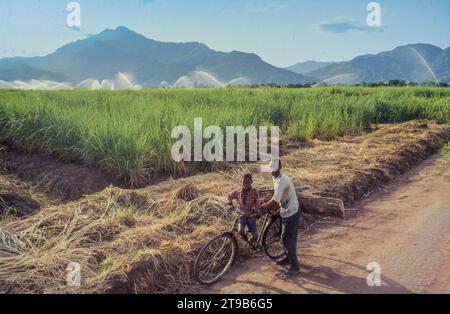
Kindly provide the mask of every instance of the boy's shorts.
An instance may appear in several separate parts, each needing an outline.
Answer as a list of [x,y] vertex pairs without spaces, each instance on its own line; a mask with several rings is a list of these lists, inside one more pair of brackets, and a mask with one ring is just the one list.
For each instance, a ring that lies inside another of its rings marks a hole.
[[253,233],[257,232],[257,225],[256,221],[250,221],[245,218],[241,218],[239,222],[239,224],[246,225],[249,231]]

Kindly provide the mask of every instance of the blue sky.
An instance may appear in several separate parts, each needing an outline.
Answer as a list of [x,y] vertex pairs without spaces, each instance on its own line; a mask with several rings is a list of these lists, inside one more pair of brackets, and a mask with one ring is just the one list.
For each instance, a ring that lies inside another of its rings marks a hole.
[[99,32],[106,28],[113,28],[124,25],[150,38],[163,41],[199,41],[216,50],[227,51],[237,50],[257,53],[265,60],[277,66],[286,66],[297,62],[309,60],[348,60],[360,54],[381,52],[405,44],[422,42],[434,44],[444,48],[450,46],[450,0],[378,0],[382,8],[382,27],[375,29],[366,26],[368,0],[317,0],[313,1],[299,0],[77,0],[81,7],[81,30],[70,29],[66,24],[66,5],[71,1],[61,0],[0,0],[0,57],[21,55],[26,56],[46,54],[67,43]]

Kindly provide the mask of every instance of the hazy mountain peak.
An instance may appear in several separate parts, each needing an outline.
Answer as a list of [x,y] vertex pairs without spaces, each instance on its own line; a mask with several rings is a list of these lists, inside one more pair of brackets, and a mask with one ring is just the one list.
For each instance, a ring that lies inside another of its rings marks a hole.
[[285,68],[285,69],[296,73],[303,74],[309,73],[309,72],[321,69],[334,63],[332,62],[321,62],[309,60],[310,61],[301,62]]
[[436,57],[436,55],[442,53],[443,49],[437,46],[429,44],[422,43],[418,43],[414,44],[404,45],[396,48],[390,52],[387,53],[395,53],[401,51],[415,51],[426,54],[427,55],[432,58]]
[[119,26],[115,28],[108,28],[104,30],[97,35],[100,35],[106,33],[123,33],[134,34],[138,34],[137,32],[133,31],[130,29],[124,26]]
[[114,30],[124,32],[131,32],[135,33],[132,31],[128,28],[124,26],[119,26]]
[[108,39],[113,40],[119,38],[127,38],[131,39],[131,38],[143,40],[151,40],[140,34],[124,26],[118,26],[117,28],[113,29],[106,29],[98,34],[91,36],[91,40],[101,39],[106,40]]
[[394,49],[394,50],[398,49],[402,49],[410,47],[416,48],[429,49],[437,50],[442,51],[443,49],[437,46],[431,44],[423,43],[417,43],[413,44],[409,44],[400,46]]

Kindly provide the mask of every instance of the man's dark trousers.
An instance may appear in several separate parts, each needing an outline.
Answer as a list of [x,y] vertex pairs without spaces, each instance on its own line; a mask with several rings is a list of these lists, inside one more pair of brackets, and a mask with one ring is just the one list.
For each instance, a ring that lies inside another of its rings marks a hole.
[[298,231],[300,215],[300,209],[296,214],[290,217],[286,218],[282,218],[283,227],[282,236],[283,245],[287,252],[287,257],[291,266],[290,270],[298,271],[300,268],[300,264],[297,255],[297,245]]

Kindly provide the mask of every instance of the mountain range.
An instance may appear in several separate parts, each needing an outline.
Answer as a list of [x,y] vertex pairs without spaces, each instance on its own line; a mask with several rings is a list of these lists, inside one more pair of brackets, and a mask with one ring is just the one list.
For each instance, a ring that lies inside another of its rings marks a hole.
[[75,84],[87,79],[101,80],[114,78],[118,72],[130,74],[142,87],[153,87],[158,86],[164,81],[173,85],[180,77],[188,75],[194,71],[203,71],[222,82],[228,82],[240,78],[244,78],[253,84],[273,83],[284,84],[307,83],[311,78],[283,69],[268,64],[255,54],[236,51],[226,53],[213,50],[203,44],[195,42],[185,43],[170,43],[151,40],[122,26],[113,30],[109,29],[85,39],[70,43],[60,48],[53,53],[43,57],[25,58],[10,58],[0,60],[0,80],[8,81],[21,80],[40,80],[63,81]]
[[[82,82],[84,87],[96,81],[96,86],[104,85],[97,82],[110,82],[122,72],[133,78],[134,82],[143,87],[174,86],[185,87],[197,86],[195,82],[201,82],[200,86],[212,86],[266,84],[272,83],[281,85],[320,82],[332,84],[344,84],[367,83],[394,80],[401,80],[417,82],[428,82],[433,81],[450,82],[450,48],[444,49],[428,44],[418,44],[402,46],[390,51],[377,54],[359,56],[350,61],[333,63],[310,61],[282,69],[263,61],[257,54],[234,51],[226,53],[214,50],[199,42],[179,43],[162,42],[147,38],[125,27],[121,26],[115,29],[108,29],[96,35],[64,45],[49,55],[38,57],[19,57],[0,59],[0,83],[7,86],[8,82],[17,82],[13,86],[22,85],[24,81],[54,82],[66,82],[68,86],[74,86]],[[119,79],[126,81],[126,77],[120,75]]]
[[330,84],[350,84],[380,82],[388,82],[391,80],[403,80],[409,82],[450,82],[450,48],[444,49],[428,44],[412,44],[398,47],[391,51],[374,54],[359,56],[350,61],[332,64],[306,73],[306,75],[316,78],[320,82],[324,82]]

